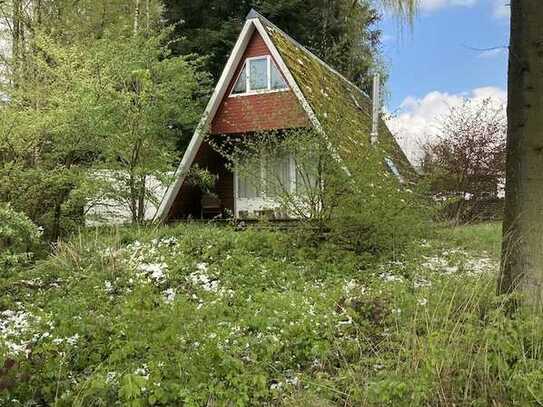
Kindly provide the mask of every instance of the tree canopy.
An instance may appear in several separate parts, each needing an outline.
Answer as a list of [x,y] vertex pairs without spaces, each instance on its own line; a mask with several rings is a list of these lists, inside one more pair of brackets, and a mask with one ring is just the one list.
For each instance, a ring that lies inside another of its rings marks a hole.
[[381,19],[375,8],[367,1],[340,0],[336,1],[323,0],[196,0],[189,2],[165,0],[165,17],[169,24],[175,24],[175,36],[179,39],[171,46],[174,54],[196,53],[207,56],[207,69],[217,79],[235,42],[247,13],[254,8],[306,47],[366,90],[370,89],[369,72],[373,69],[383,70],[379,55],[379,48],[381,33],[375,24]]

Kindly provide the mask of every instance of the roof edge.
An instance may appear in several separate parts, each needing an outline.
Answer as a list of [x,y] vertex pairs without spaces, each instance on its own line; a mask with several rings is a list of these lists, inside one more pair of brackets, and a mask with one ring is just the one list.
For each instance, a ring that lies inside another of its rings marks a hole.
[[248,12],[247,19],[258,19],[264,24],[279,32],[283,35],[290,41],[299,48],[319,62],[323,66],[337,75],[351,86],[360,92],[364,96],[371,100],[371,97],[363,90],[329,64],[321,59],[321,58],[307,48],[260,13],[253,8]]

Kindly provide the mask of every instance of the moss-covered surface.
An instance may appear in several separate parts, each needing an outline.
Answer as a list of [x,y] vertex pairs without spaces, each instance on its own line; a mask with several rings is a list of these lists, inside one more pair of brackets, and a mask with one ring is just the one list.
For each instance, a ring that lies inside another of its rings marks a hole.
[[[372,103],[369,97],[353,84],[333,70],[275,26],[263,19],[263,24],[305,97],[310,105],[327,136],[345,162],[350,162],[349,157],[354,157],[362,151],[369,151],[372,119]],[[412,179],[415,174],[413,168],[384,122],[381,119],[378,152],[393,159],[403,176]]]

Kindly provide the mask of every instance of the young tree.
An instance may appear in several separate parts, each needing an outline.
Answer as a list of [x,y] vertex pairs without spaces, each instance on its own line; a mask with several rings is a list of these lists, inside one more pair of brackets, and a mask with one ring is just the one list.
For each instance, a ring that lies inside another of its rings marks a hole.
[[433,194],[448,198],[454,198],[459,199],[451,206],[456,209],[453,214],[455,221],[463,220],[468,214],[464,197],[468,194],[471,203],[497,196],[498,185],[502,182],[505,171],[505,151],[506,119],[503,107],[495,105],[491,99],[487,99],[481,102],[466,100],[459,106],[451,107],[447,115],[443,120],[440,130],[441,136],[435,141],[424,146],[426,154],[423,164],[423,170],[430,179]]
[[149,178],[164,179],[176,157],[175,143],[180,134],[177,129],[196,123],[201,109],[201,101],[195,99],[201,85],[201,78],[194,63],[183,57],[169,58],[167,49],[163,45],[166,34],[146,38],[137,36],[112,45],[106,41],[99,42],[86,69],[96,86],[90,99],[92,103],[88,114],[95,117],[92,121],[99,123],[97,131],[103,141],[103,168],[112,180],[110,194],[112,198],[124,204],[129,208],[134,223],[144,221],[146,206],[153,197],[147,185]]
[[518,288],[527,294],[528,302],[538,305],[543,298],[543,199],[543,139],[540,132],[543,127],[543,32],[543,8],[538,0],[511,0],[511,29],[509,53],[508,94],[508,118],[505,215],[503,229],[502,265],[499,280],[499,292],[510,292]]

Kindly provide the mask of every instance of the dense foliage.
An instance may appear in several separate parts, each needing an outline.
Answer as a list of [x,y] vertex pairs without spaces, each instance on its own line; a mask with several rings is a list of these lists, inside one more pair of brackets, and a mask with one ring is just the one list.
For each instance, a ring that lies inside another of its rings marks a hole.
[[27,265],[32,260],[35,250],[39,245],[41,230],[32,223],[30,219],[23,214],[16,212],[8,205],[0,204],[0,279],[19,267]]
[[[542,397],[541,315],[517,315],[513,320],[506,316],[501,298],[494,297],[496,261],[453,247],[442,240],[412,242],[414,254],[397,257],[393,263],[367,259],[328,244],[312,247],[302,244],[292,235],[276,232],[185,225],[154,230],[134,229],[85,234],[59,246],[55,255],[35,268],[3,280],[1,288],[0,359],[0,404],[113,405],[204,405],[215,404],[252,405],[266,403],[282,405],[493,405],[530,405]],[[475,229],[458,235],[457,243],[470,247],[478,235]],[[481,247],[494,248],[480,240]]]
[[175,24],[177,36],[185,39],[172,45],[175,54],[195,53],[208,56],[207,69],[218,79],[246,16],[253,7],[313,52],[366,90],[371,89],[371,75],[367,74],[373,69],[383,70],[379,48],[381,34],[376,25],[380,18],[377,12],[368,1],[341,0],[337,1],[321,0],[232,0],[195,0],[188,2],[169,0],[165,2],[165,16],[169,23]]
[[[177,144],[182,143],[190,136],[186,129],[192,127],[197,120],[208,91],[207,75],[201,73],[198,58],[184,56],[172,57],[167,46],[172,30],[160,28],[160,8],[157,2],[147,2],[139,18],[133,7],[121,2],[79,2],[77,7],[61,1],[52,0],[30,5],[14,2],[16,18],[8,33],[16,49],[11,58],[5,56],[7,81],[3,82],[0,121],[0,201],[11,203],[14,208],[27,214],[34,222],[45,227],[46,238],[55,239],[83,225],[85,213],[95,202],[107,199],[127,209],[133,222],[141,222],[152,197],[146,183],[149,178],[162,180],[177,160]],[[4,20],[12,17],[2,8]]]
[[[340,138],[336,134],[326,137],[312,130],[295,129],[291,130],[259,133],[250,138],[242,137],[221,138],[207,137],[211,145],[225,157],[231,168],[237,170],[239,176],[252,185],[261,198],[273,200],[277,206],[275,212],[282,216],[292,216],[300,220],[300,228],[308,239],[328,239],[343,247],[358,253],[387,254],[402,250],[413,240],[428,231],[428,211],[423,199],[416,191],[416,184],[408,184],[408,178],[398,177],[387,167],[387,155],[377,146],[368,147],[363,145],[351,148],[347,154],[338,155]],[[284,176],[284,165],[295,165],[296,185],[292,186],[292,180]]]

